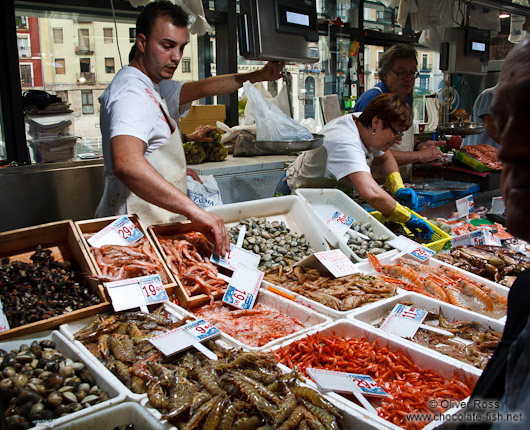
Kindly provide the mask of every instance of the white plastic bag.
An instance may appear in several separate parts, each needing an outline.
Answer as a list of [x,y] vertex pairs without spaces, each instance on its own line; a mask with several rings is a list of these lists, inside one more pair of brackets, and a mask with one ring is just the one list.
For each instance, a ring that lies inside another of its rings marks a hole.
[[277,107],[264,98],[256,88],[247,80],[243,85],[244,90],[248,100],[247,104],[250,103],[255,117],[257,130],[256,137],[256,141],[292,141],[309,140],[313,139],[312,134],[304,127],[285,114]]
[[213,175],[204,175],[198,177],[204,182],[202,184],[195,180],[191,176],[187,176],[187,186],[188,190],[187,193],[189,198],[198,206],[204,209],[206,208],[223,204],[220,191],[216,180]]

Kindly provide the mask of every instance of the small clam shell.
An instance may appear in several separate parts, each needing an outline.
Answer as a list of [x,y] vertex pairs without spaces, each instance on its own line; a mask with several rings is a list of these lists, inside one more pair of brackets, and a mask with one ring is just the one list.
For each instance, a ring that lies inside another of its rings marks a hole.
[[63,399],[63,395],[59,392],[57,391],[53,391],[48,395],[46,399],[48,404],[52,407],[55,407],[62,403]]
[[64,385],[57,390],[62,393],[69,392],[74,390],[74,386]]
[[93,395],[88,395],[83,399],[81,403],[84,404],[92,405],[96,403],[99,399],[99,396]]
[[5,367],[2,372],[2,376],[6,377],[7,378],[13,377],[16,375],[16,371],[15,370],[12,366],[7,366],[9,367]]
[[77,396],[72,392],[64,392],[63,395],[64,399],[66,403],[77,403],[78,401]]
[[89,392],[91,387],[90,386],[88,383],[81,383],[77,388],[78,391],[82,391],[86,393],[88,393]]

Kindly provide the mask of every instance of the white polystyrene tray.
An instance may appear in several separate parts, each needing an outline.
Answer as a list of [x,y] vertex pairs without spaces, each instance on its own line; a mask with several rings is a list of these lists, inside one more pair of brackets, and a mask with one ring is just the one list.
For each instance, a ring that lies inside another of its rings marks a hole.
[[[380,323],[383,319],[393,308],[397,303],[412,303],[415,308],[422,309],[429,312],[438,313],[442,312],[445,317],[449,320],[454,320],[476,322],[480,324],[484,329],[488,327],[496,331],[503,332],[504,328],[504,324],[495,319],[480,315],[474,312],[466,310],[456,306],[427,297],[418,293],[411,292],[406,294],[387,300],[382,303],[374,303],[367,306],[355,314],[348,315],[348,318],[373,326]],[[453,360],[464,366],[475,367],[451,357],[435,351],[437,349],[431,349],[415,343],[407,339],[400,338],[406,342],[410,342],[420,347],[428,350],[440,355],[446,359]],[[385,333],[390,336],[395,335]]]
[[55,344],[56,350],[75,361],[83,362],[100,389],[104,391],[109,395],[109,399],[105,401],[50,421],[49,423],[40,423],[34,429],[42,429],[53,428],[62,424],[68,425],[72,420],[85,416],[94,412],[98,412],[124,401],[126,396],[121,384],[115,384],[111,381],[107,380],[98,367],[91,360],[87,360],[84,354],[64,336],[58,331],[47,330],[37,333],[31,334],[12,340],[0,343],[0,348],[8,351],[19,348],[22,344],[30,345],[33,340],[41,341],[45,339],[52,340]]
[[[350,249],[345,238],[338,236],[334,230],[330,229],[326,222],[333,213],[337,210],[346,215],[352,217],[359,223],[370,223],[373,231],[378,236],[385,235],[392,239],[397,236],[392,232],[379,221],[339,189],[302,189],[294,191],[315,215],[314,217],[315,223],[331,246],[339,249],[355,262],[368,260],[358,256]],[[387,254],[387,252],[379,254],[383,256]]]
[[[334,322],[319,329],[312,330],[302,335],[290,339],[272,348],[273,351],[309,335],[316,333],[323,335],[337,336],[347,338],[363,339],[371,343],[377,339],[380,347],[386,347],[393,351],[402,351],[407,353],[412,362],[422,368],[433,369],[447,379],[457,376],[462,380],[467,380],[476,383],[482,371],[470,366],[464,366],[458,362],[448,362],[447,357],[430,354],[423,348],[394,336],[390,336],[380,330],[350,319],[342,319]],[[401,428],[368,411],[337,393],[330,392],[325,395],[336,404],[355,411],[361,414],[365,414],[378,423],[379,427],[386,427],[397,430]],[[434,428],[442,424],[441,422],[432,422],[422,429],[429,429]],[[457,412],[457,407],[446,411],[450,413]]]
[[[147,394],[138,394],[133,392],[129,389],[90,352],[81,342],[74,339],[74,336],[76,332],[85,327],[92,321],[94,317],[90,317],[64,324],[60,326],[60,330],[79,350],[87,360],[92,362],[94,366],[98,368],[100,373],[104,375],[104,377],[114,385],[120,386],[127,398],[138,402],[147,396]],[[191,314],[181,307],[168,302],[163,305],[174,315],[177,320],[180,320]]]
[[[271,283],[268,281],[263,281],[263,288],[270,286],[293,298],[295,303],[299,304],[315,311],[321,314],[329,316],[335,320],[345,318],[349,315],[356,312],[360,309],[373,304],[372,303],[366,304],[354,309],[346,311],[338,311],[314,300],[299,294],[281,286]],[[396,292],[396,296],[381,300],[373,303],[378,303],[386,301],[403,294],[403,290],[398,289]]]
[[206,210],[222,217],[227,227],[231,227],[237,224],[240,219],[248,217],[267,218],[269,222],[278,221],[283,221],[290,230],[295,234],[299,235],[304,234],[311,247],[318,251],[325,251],[331,249],[321,232],[316,226],[311,213],[298,197],[292,195],[265,199],[242,202],[218,206],[214,206]]
[[[506,298],[509,292],[509,288],[488,280],[479,276],[433,258],[428,259],[428,265],[435,267],[445,266],[460,272],[470,278],[477,283],[482,284],[494,290]],[[369,262],[355,264],[357,265],[355,266],[362,272],[369,274],[373,274],[377,273],[373,267]],[[390,265],[396,263],[391,258],[395,255],[393,254],[381,257],[377,256],[382,265]],[[484,312],[470,311],[477,314],[492,318],[496,320],[503,320],[506,315],[495,316],[491,316]]]
[[83,417],[73,420],[72,422],[54,427],[55,430],[111,430],[130,423],[134,424],[134,430],[163,430],[167,427],[157,419],[144,407],[137,403],[131,402],[124,402],[93,414],[89,414]]
[[306,307],[268,291],[262,285],[255,303],[260,303],[278,311],[295,319],[302,324],[308,326],[291,334],[271,341],[260,347],[256,347],[250,346],[223,332],[224,335],[233,342],[233,344],[246,350],[253,351],[261,351],[267,349],[292,337],[327,324],[333,321],[328,317]]

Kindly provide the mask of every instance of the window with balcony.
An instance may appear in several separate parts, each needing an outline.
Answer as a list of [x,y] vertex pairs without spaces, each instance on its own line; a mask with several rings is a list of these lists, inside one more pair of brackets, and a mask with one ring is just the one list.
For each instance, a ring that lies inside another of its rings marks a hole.
[[113,58],[105,58],[105,73],[115,74],[115,59]]
[[82,112],[84,114],[93,114],[94,112],[93,97],[93,91],[91,90],[81,90]]
[[136,29],[135,27],[131,27],[130,29],[129,27],[129,42],[131,43],[135,43],[136,41]]
[[31,50],[29,38],[29,35],[18,35],[17,38],[18,48],[19,58],[24,57],[28,58],[31,57]]
[[90,72],[90,58],[81,58],[80,61],[80,72],[82,73],[86,73]]
[[62,44],[63,42],[63,28],[53,28],[53,42],[57,44]]
[[54,63],[55,69],[55,73],[58,74],[66,74],[66,68],[65,59],[55,59]]
[[78,50],[81,52],[86,52],[91,50],[90,47],[90,42],[89,29],[79,29],[78,33],[79,39],[79,43]]
[[33,83],[32,74],[32,68],[30,64],[20,64],[20,71],[21,85],[24,87],[31,87]]
[[113,28],[104,28],[103,31],[104,39],[104,43],[109,44],[109,43],[113,43]]
[[181,61],[182,67],[182,72],[185,73],[190,73],[191,71],[191,60],[188,58],[182,59],[182,63]]

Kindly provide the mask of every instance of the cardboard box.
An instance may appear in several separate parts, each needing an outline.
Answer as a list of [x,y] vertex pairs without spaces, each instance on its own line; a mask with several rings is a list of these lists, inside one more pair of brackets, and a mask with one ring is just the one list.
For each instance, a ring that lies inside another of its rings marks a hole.
[[[0,258],[8,257],[11,263],[16,260],[28,263],[36,248],[39,244],[44,249],[50,249],[53,257],[56,261],[61,261],[69,260],[75,262],[87,276],[96,274],[95,268],[92,263],[89,256],[81,243],[81,239],[71,219],[0,233]],[[85,307],[68,313],[10,329],[0,333],[0,340],[7,339],[54,328],[66,322],[105,311],[110,309],[110,305],[106,298],[102,287],[94,280],[88,280],[89,287],[102,301],[98,304],[89,304]]]
[[194,132],[197,127],[201,125],[209,125],[216,126],[216,121],[224,122],[226,118],[226,109],[225,105],[197,105],[191,107],[186,117],[181,118],[180,121],[181,133],[188,134]]

